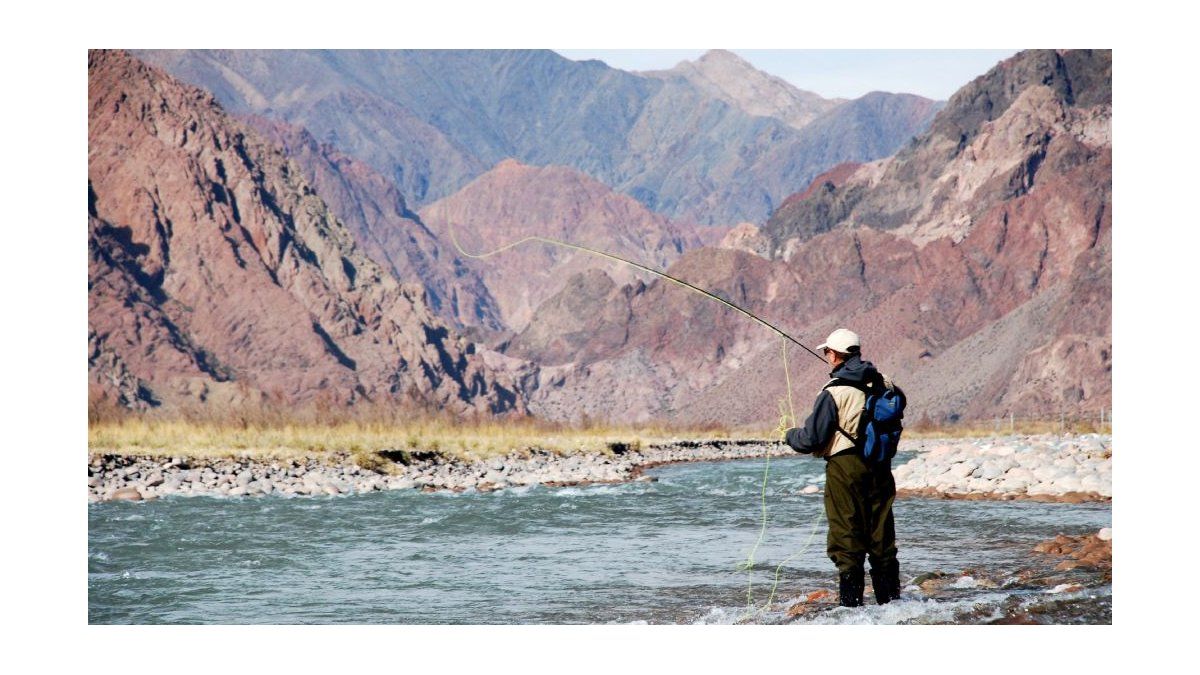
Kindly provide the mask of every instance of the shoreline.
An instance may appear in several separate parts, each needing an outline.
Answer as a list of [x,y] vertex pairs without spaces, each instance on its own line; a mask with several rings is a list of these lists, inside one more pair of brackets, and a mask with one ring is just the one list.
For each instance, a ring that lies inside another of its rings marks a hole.
[[[557,453],[538,449],[517,451],[484,460],[450,459],[435,453],[378,453],[365,463],[359,455],[342,452],[293,459],[237,457],[201,458],[89,453],[88,502],[137,501],[173,496],[331,496],[389,490],[417,489],[426,492],[490,492],[508,488],[584,486],[654,479],[644,472],[657,467],[679,463],[800,456],[778,442],[726,439],[709,441],[679,441],[636,449],[624,446],[604,452]],[[1017,437],[994,439],[920,439],[906,443],[902,452],[912,456],[893,467],[899,498],[1064,502],[1111,502],[1111,437]]]
[[942,492],[933,488],[913,489],[901,489],[897,488],[897,499],[918,498],[963,501],[1027,501],[1041,503],[1060,503],[1075,504],[1095,502],[1111,502],[1112,498],[1096,492],[1068,492],[1060,494],[1039,494],[996,492],[974,492],[968,493]]
[[151,457],[143,455],[89,454],[89,502],[129,500],[136,501],[178,495],[241,497],[274,494],[282,496],[328,496],[388,490],[416,489],[424,492],[473,490],[483,492],[534,486],[560,487],[653,480],[642,473],[650,467],[677,463],[793,456],[794,452],[776,442],[723,440],[708,442],[684,441],[640,449],[594,453],[559,454],[543,450],[518,451],[485,460],[463,461],[417,453],[397,455],[398,460],[385,460],[368,468],[358,464],[350,453],[336,453],[318,458],[284,459]]

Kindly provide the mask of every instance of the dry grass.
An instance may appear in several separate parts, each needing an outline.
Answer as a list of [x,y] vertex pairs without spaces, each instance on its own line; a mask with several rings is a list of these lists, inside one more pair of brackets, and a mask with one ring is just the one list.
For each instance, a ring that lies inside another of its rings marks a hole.
[[[131,418],[89,423],[88,446],[90,453],[133,455],[199,457],[244,457],[295,459],[341,453],[350,454],[358,464],[369,467],[381,461],[377,453],[384,451],[422,451],[464,460],[483,459],[512,452],[538,449],[561,454],[608,452],[618,443],[633,448],[679,440],[706,440],[732,438],[770,438],[774,433],[750,431],[732,433],[726,429],[683,429],[664,426],[620,427],[594,425],[572,428],[523,420],[453,424],[435,420],[416,421],[403,424],[369,422],[250,424]],[[905,430],[905,439],[989,437],[1011,433],[1007,423],[998,428],[992,423],[963,423],[952,425],[923,425]],[[1016,423],[1016,434],[1061,434],[1058,423]],[[1110,425],[1067,424],[1068,433],[1111,433]]]
[[232,424],[130,418],[89,424],[89,451],[93,453],[160,456],[217,457],[243,456],[285,459],[319,456],[337,452],[352,454],[356,462],[371,464],[380,451],[426,451],[461,459],[480,459],[512,452],[539,449],[562,454],[578,452],[606,452],[619,443],[632,448],[679,439],[697,440],[728,437],[727,431],[715,430],[682,430],[659,427],[622,428],[598,426],[567,428],[521,420],[505,422],[450,424],[436,420],[398,424],[347,422],[332,424]]
[[[97,454],[203,457],[244,457],[295,459],[346,453],[359,465],[370,468],[382,462],[380,451],[430,452],[457,459],[481,459],[504,454],[538,449],[557,453],[608,452],[619,444],[634,448],[680,440],[749,439],[776,440],[780,434],[774,429],[732,429],[717,425],[683,427],[666,424],[617,426],[585,421],[575,425],[558,424],[526,418],[493,418],[461,419],[439,413],[415,413],[394,408],[319,406],[300,409],[274,405],[261,405],[175,411],[170,417],[130,411],[99,398],[89,401],[89,452]],[[923,419],[907,424],[906,439],[986,437],[1011,433],[1007,419],[998,425],[994,420],[939,425]],[[1015,434],[1111,433],[1111,424],[1098,425],[1097,421],[1015,420]]]
[[462,418],[434,410],[361,402],[351,407],[322,399],[305,406],[291,406],[270,398],[262,400],[175,407],[167,414],[154,410],[135,412],[121,406],[97,392],[89,392],[89,451],[93,453],[164,456],[211,457],[249,456],[288,459],[346,453],[362,466],[381,462],[377,453],[387,451],[415,451],[436,453],[447,457],[473,459],[537,449],[559,453],[608,451],[619,443],[631,448],[679,439],[697,440],[729,437],[729,429],[713,425],[691,428],[662,425],[613,426],[586,420],[573,425],[546,422],[527,417],[492,417]]

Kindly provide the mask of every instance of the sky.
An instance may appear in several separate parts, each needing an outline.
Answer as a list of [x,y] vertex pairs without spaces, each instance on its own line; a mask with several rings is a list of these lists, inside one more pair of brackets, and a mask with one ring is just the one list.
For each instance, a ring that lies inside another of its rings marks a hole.
[[[732,51],[762,71],[779,77],[801,89],[813,92],[827,98],[856,98],[872,91],[916,94],[937,100],[946,100],[959,88],[1017,51],[1013,49],[969,50],[934,49],[824,50],[799,50],[733,49]],[[684,60],[694,60],[708,50],[589,50],[565,49],[555,51],[572,60],[598,59],[615,68],[626,70],[644,70],[667,69]]]

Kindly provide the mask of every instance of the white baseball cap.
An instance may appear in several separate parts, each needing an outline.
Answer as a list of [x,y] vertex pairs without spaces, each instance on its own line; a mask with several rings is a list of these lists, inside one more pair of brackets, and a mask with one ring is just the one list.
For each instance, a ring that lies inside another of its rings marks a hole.
[[852,347],[860,347],[860,339],[857,334],[847,329],[839,328],[834,331],[830,334],[825,342],[816,347],[817,351],[827,348],[842,353],[848,353]]

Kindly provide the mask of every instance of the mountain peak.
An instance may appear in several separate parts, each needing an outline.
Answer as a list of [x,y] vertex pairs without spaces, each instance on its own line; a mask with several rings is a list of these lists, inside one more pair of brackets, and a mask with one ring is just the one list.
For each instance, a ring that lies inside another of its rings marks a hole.
[[747,61],[732,51],[721,49],[713,49],[704,53],[697,61],[700,63],[726,63],[742,65],[748,68],[753,68],[752,64]]
[[694,61],[682,61],[671,70],[647,72],[643,75],[662,78],[682,77],[703,92],[719,99],[751,115],[776,118],[798,130],[844,101],[837,99],[826,99],[817,94],[800,89],[780,78],[758,70],[753,64],[731,51],[713,48]]
[[531,168],[531,167],[512,157],[508,157],[496,163],[491,171],[502,172],[515,172]]

